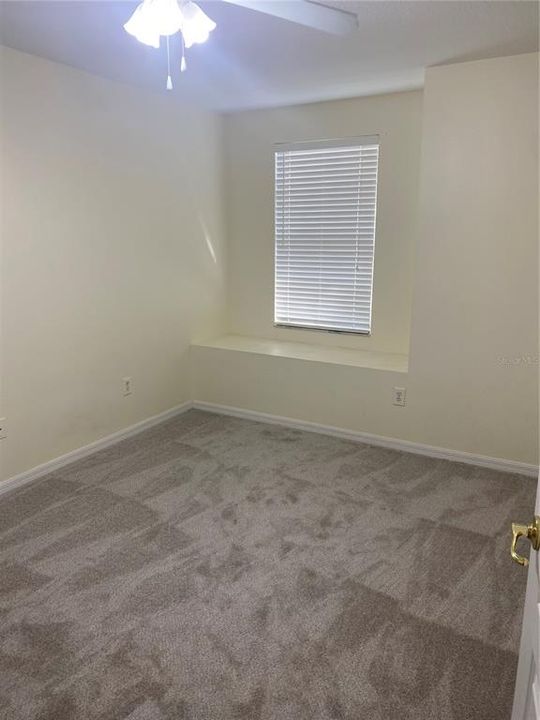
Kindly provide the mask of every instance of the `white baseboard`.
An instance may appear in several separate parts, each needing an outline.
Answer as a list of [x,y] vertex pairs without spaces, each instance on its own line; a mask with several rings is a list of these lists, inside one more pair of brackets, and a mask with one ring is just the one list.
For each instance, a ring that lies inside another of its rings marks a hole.
[[520,474],[537,478],[539,470],[538,466],[517,461],[481,455],[433,446],[357,431],[348,430],[341,428],[245,409],[200,401],[193,401],[193,407],[205,411],[268,423],[280,425],[292,428],[328,435],[368,444],[451,461],[474,465],[500,471]]
[[448,449],[356,431],[250,410],[200,401],[189,401],[128,427],[24,472],[0,482],[0,495],[19,488],[71,463],[115,444],[122,440],[135,435],[166,420],[181,414],[192,408],[262,422],[333,436],[349,440],[456,462],[460,462],[505,472],[516,473],[533,477],[538,477],[538,467],[531,464]]
[[115,444],[122,440],[133,436],[166,420],[181,414],[192,408],[192,403],[189,401],[132,425],[82,447],[76,449],[50,461],[46,462],[19,474],[0,482],[0,494],[6,493],[38,479],[64,466]]

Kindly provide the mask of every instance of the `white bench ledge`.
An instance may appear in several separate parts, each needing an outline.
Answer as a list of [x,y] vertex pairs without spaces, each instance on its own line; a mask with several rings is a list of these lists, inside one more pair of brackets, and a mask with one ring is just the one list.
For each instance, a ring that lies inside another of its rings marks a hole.
[[214,339],[196,342],[191,345],[196,348],[208,348],[233,351],[318,362],[405,373],[408,371],[408,356],[403,354],[387,353],[326,346],[299,342],[288,342],[235,335],[226,335]]

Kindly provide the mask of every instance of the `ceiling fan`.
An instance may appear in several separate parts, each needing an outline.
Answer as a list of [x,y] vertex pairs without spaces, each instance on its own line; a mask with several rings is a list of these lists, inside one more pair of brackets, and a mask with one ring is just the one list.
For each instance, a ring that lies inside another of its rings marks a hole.
[[[185,49],[195,44],[204,43],[217,25],[193,0],[142,0],[124,26],[126,31],[144,44],[159,48],[161,35],[166,37],[168,72],[166,88],[172,89],[169,46],[169,37],[179,32],[182,40],[181,72],[186,71]],[[357,14],[311,0],[221,0],[227,3],[243,7],[322,31],[340,35],[354,32],[358,27]]]
[[358,19],[355,13],[321,3],[314,0],[222,0],[225,2],[257,11],[299,24],[329,33],[341,35],[356,31],[358,27]]

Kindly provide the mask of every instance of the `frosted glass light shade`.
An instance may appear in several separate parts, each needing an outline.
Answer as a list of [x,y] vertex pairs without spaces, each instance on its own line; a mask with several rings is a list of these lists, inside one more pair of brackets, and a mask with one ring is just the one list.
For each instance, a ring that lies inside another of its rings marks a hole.
[[187,2],[182,3],[181,10],[183,18],[182,32],[186,48],[190,48],[193,44],[204,43],[208,38],[211,31],[215,29],[216,23],[207,16],[196,3],[191,0],[187,0]]
[[140,42],[155,48],[159,48],[160,42],[160,35],[153,23],[151,15],[148,11],[148,4],[146,0],[138,6],[128,21],[124,25],[124,30],[134,37]]
[[179,7],[177,0],[145,0],[146,3],[149,3],[149,9],[152,14],[154,26],[160,35],[167,36],[173,35],[182,29],[183,21],[183,15]]
[[124,25],[124,29],[142,43],[153,47],[158,48],[160,43],[160,36],[170,36],[181,30],[183,23],[183,16],[176,0],[144,0],[136,9],[132,16]]

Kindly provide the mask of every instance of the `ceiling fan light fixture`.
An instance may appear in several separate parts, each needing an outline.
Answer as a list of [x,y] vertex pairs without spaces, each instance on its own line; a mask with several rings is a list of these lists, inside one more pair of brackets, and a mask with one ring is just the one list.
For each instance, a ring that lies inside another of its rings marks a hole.
[[188,0],[182,3],[181,8],[183,19],[182,32],[186,49],[189,48],[194,44],[200,44],[206,42],[210,34],[216,27],[216,23],[204,13],[202,9],[192,0]]
[[167,39],[167,66],[168,72],[166,86],[167,90],[172,90],[173,86],[172,82],[170,64],[169,37],[180,31],[182,40],[182,53],[180,67],[181,73],[186,70],[185,48],[189,48],[194,44],[204,43],[216,26],[215,22],[205,14],[193,0],[169,0],[144,0],[137,7],[129,19],[124,25],[125,30],[143,44],[156,48],[160,47],[160,37],[164,35]]
[[177,0],[144,0],[138,6],[130,18],[124,25],[124,29],[142,43],[159,49],[160,36],[169,36],[181,31],[183,24],[183,16],[179,6]]

